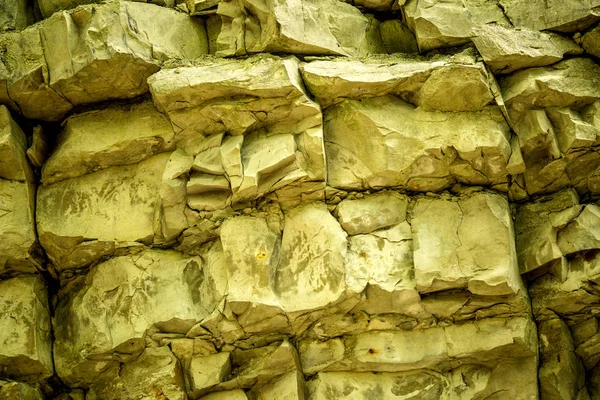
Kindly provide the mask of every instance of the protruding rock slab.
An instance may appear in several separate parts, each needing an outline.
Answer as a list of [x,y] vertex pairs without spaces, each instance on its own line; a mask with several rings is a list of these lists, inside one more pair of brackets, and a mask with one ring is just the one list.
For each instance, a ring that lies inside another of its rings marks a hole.
[[117,375],[109,373],[92,383],[89,393],[103,399],[112,400],[117,400],[125,398],[134,398],[145,397],[150,398],[162,396],[170,400],[182,400],[186,399],[184,383],[180,363],[167,346],[154,348],[146,348],[137,359],[129,363],[124,364]]
[[122,1],[101,5],[86,5],[71,11],[57,13],[42,24],[40,31],[50,78],[49,85],[70,102],[75,105],[122,98],[132,98],[148,91],[146,79],[159,69],[160,65],[169,58],[193,59],[208,52],[206,33],[203,25],[185,14],[152,4]]
[[342,227],[349,235],[366,234],[383,228],[387,228],[400,223],[406,220],[406,215],[409,199],[407,196],[401,195],[395,192],[383,192],[363,199],[345,200],[340,203],[337,208],[337,212],[340,223]]
[[24,133],[12,118],[6,106],[0,105],[0,179],[4,179],[18,181],[33,181],[33,173],[29,164],[26,153],[27,145],[27,140]]
[[491,193],[475,193],[465,197],[449,199],[419,198],[411,213],[411,221],[414,237],[414,259],[417,288],[421,293],[460,288],[467,288],[471,293],[483,295],[511,295],[523,290],[517,263],[512,220],[507,199],[502,195]]
[[507,74],[520,69],[550,65],[561,60],[565,54],[581,54],[583,50],[572,41],[557,34],[536,31],[525,29],[511,29],[501,26],[488,25],[477,29],[477,35],[472,40],[487,64],[494,73],[501,74]]
[[[40,241],[46,250],[48,255],[58,269],[83,267],[105,255],[110,255],[119,247],[137,246],[170,240],[187,227],[184,212],[185,183],[183,181],[163,180],[163,175],[170,153],[163,153],[150,158],[140,163],[128,166],[114,167],[54,184],[41,186],[38,191],[37,214],[37,225]],[[171,205],[172,191],[179,193],[176,197],[179,201]],[[181,184],[172,186],[173,182]]]
[[45,164],[42,171],[42,183],[48,185],[62,180],[79,176],[113,166],[135,164],[156,154],[173,149],[174,134],[168,119],[155,110],[150,102],[121,108],[117,107],[75,115],[67,119],[63,130],[59,137],[55,150]]
[[56,339],[54,351],[57,372],[61,379],[71,385],[82,386],[92,383],[99,373],[118,367],[120,361],[139,355],[145,346],[144,335],[150,327],[166,333],[176,333],[184,335],[197,323],[210,314],[221,299],[214,294],[215,282],[210,271],[199,257],[187,257],[173,251],[149,250],[140,253],[113,258],[99,265],[88,274],[82,287],[62,300],[58,306],[54,322]]
[[393,95],[422,108],[426,110],[457,111],[479,111],[492,102],[493,98],[488,83],[488,75],[482,63],[457,63],[442,59],[431,60],[398,56],[382,57],[362,61],[340,59],[331,61],[316,61],[301,64],[302,75],[309,90],[324,108],[348,98],[361,99],[386,95]]
[[489,24],[496,24],[504,26],[511,26],[496,1],[472,0],[467,2],[456,0],[445,1],[429,0],[408,0],[404,7],[407,22],[414,32],[419,48],[423,52],[443,47],[450,47],[468,43],[473,33],[473,29]]
[[0,281],[0,327],[0,368],[3,372],[3,376],[33,381],[50,377],[54,372],[52,356],[52,345],[48,295],[45,284],[39,276],[22,276]]
[[585,34],[582,38],[582,45],[586,52],[600,58],[600,26],[596,26],[595,28]]
[[33,11],[30,3],[25,0],[2,0],[1,6],[2,12],[0,15],[0,34],[4,33],[4,32],[19,31],[25,28],[33,22]]
[[439,191],[457,182],[469,184],[500,186],[506,184],[506,166],[511,153],[508,137],[509,129],[498,108],[487,108],[480,112],[447,113],[422,111],[403,101],[389,96],[360,101],[348,100],[327,109],[324,116],[325,141],[328,161],[328,184],[334,187],[348,189],[380,188],[388,186],[400,186],[417,191]]
[[552,30],[562,32],[574,32],[584,29],[600,19],[600,13],[597,11],[600,4],[599,0],[579,0],[565,7],[565,3],[561,0],[550,0],[543,3],[535,2],[526,2],[518,0],[499,0],[500,3],[511,22],[514,26],[528,28],[534,30]]
[[0,398],[8,400],[44,400],[44,396],[39,388],[37,388],[21,382],[9,382],[0,380]]
[[222,18],[222,27],[217,40],[217,56],[237,56],[247,54],[265,52],[310,55],[364,55],[385,52],[379,35],[378,22],[374,17],[362,14],[359,10],[352,6],[336,0],[295,0],[283,2],[275,0],[236,0],[220,3],[217,13]]

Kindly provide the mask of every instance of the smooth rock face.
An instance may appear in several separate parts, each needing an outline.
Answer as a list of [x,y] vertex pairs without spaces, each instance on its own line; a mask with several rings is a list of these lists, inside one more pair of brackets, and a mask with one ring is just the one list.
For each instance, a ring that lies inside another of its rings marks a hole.
[[391,56],[362,61],[339,59],[332,61],[315,61],[301,65],[302,75],[308,89],[317,99],[319,103],[325,107],[349,98],[358,99],[388,95],[393,95],[422,108],[426,110],[457,111],[479,111],[494,100],[488,85],[487,73],[482,63],[457,63],[442,59],[436,61],[405,58],[398,56]]
[[477,30],[477,36],[472,38],[473,42],[489,67],[494,73],[507,74],[520,69],[549,65],[560,61],[565,54],[581,54],[581,49],[575,43],[557,34],[540,32],[526,29],[515,30],[499,26],[488,25]]
[[356,8],[337,0],[297,0],[282,2],[274,0],[237,0],[229,2],[220,2],[217,13],[221,16],[222,26],[217,41],[217,56],[234,56],[263,52],[314,55],[364,55],[378,53],[385,53],[378,30],[378,21],[371,16],[364,15]]
[[49,85],[74,105],[84,104],[112,99],[129,98],[145,93],[148,89],[146,78],[158,70],[160,65],[169,58],[193,59],[207,53],[207,41],[204,26],[187,16],[155,5],[123,1],[102,5],[87,5],[68,12],[56,13],[41,26],[40,31],[50,78]]
[[172,149],[174,133],[168,121],[162,114],[158,113],[150,103],[137,104],[126,109],[112,108],[75,115],[67,119],[63,130],[59,138],[56,149],[44,165],[42,172],[42,183],[46,185],[83,175],[113,166],[135,164],[156,154]]
[[408,24],[414,32],[420,51],[424,52],[442,47],[450,47],[468,43],[474,29],[478,28],[487,24],[497,24],[503,26],[510,26],[509,22],[504,15],[501,9],[496,3],[483,0],[471,0],[466,2],[455,0],[446,1],[428,0],[408,0],[404,6],[404,10]]
[[[175,235],[187,227],[183,213],[184,204],[180,202],[179,213],[176,209],[170,214],[168,200],[161,191],[171,181],[163,181],[163,174],[170,153],[163,153],[131,166],[114,167],[90,174],[49,185],[40,186],[38,193],[37,229],[42,244],[58,269],[83,267],[103,256],[113,254],[116,248],[121,247],[137,246],[171,239],[164,235],[166,229],[175,225],[181,228],[173,230]],[[175,189],[185,195],[185,185]]]
[[338,215],[342,228],[350,235],[370,233],[376,230],[389,227],[402,222],[406,219],[406,212],[408,205],[408,197],[399,195],[394,192],[385,192],[381,194],[368,197],[364,199],[350,200],[343,201],[338,205],[337,210]]
[[551,0],[543,4],[535,2],[524,2],[517,0],[501,0],[499,1],[512,24],[518,27],[523,27],[536,30],[552,30],[562,32],[573,32],[584,28],[591,25],[596,21],[600,20],[600,16],[597,9],[600,4],[597,0],[578,0],[572,4],[572,7],[565,7],[565,4],[560,0]]
[[455,201],[441,199],[419,199],[411,212],[414,237],[414,258],[417,289],[423,293],[456,288],[467,288],[473,294],[502,295],[515,293],[522,289],[519,276],[515,248],[513,239],[514,233],[507,200],[501,196],[494,194],[478,193]]
[[[99,265],[86,276],[83,287],[62,300],[57,309],[54,324],[57,337],[54,350],[57,373],[64,381],[72,384],[91,383],[100,373],[118,368],[119,360],[135,357],[144,350],[144,335],[149,328],[157,328],[160,332],[185,334],[198,322],[211,313],[220,300],[214,297],[214,281],[210,272],[199,257],[188,257],[173,251],[148,250],[140,253],[113,258]],[[170,366],[165,372],[170,376],[177,373]],[[134,375],[140,372],[130,371]]]
[[50,377],[54,372],[52,353],[52,346],[49,305],[47,300],[48,296],[44,283],[39,277],[31,276],[22,276],[0,281],[0,324],[2,328],[0,332],[0,368],[3,372],[3,376],[25,380],[35,380]]
[[492,107],[477,113],[446,113],[422,111],[401,100],[388,96],[360,101],[348,100],[326,110],[324,117],[325,144],[328,162],[328,183],[334,187],[348,189],[378,188],[388,186],[402,186],[415,191],[441,190],[450,186],[457,181],[470,184],[489,185],[502,185],[506,180],[506,166],[510,153],[510,146],[507,140],[508,128],[499,111]]

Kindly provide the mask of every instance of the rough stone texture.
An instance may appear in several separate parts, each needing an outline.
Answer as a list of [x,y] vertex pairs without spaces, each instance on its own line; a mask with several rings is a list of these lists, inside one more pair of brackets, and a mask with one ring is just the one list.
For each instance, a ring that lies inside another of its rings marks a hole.
[[498,108],[488,108],[479,112],[445,113],[424,111],[394,97],[388,96],[359,101],[347,100],[327,109],[324,115],[325,144],[328,161],[328,183],[334,187],[348,189],[378,188],[388,186],[402,186],[415,191],[440,190],[449,187],[457,181],[468,184],[499,186],[506,184],[506,167],[511,151],[507,138],[508,128]]
[[355,8],[338,0],[297,0],[282,2],[274,0],[236,0],[228,2],[220,2],[218,12],[222,19],[222,26],[217,41],[217,55],[222,56],[242,55],[261,52],[316,55],[364,55],[385,52],[379,33],[378,22],[374,17],[363,14]]
[[[52,345],[49,307],[47,298],[48,294],[43,282],[40,278],[32,276],[22,276],[0,281],[0,324],[2,328],[0,332],[0,366],[3,376],[17,379],[34,380],[46,378],[54,373],[52,354]],[[0,393],[9,389],[2,386]],[[18,391],[18,387],[12,390]]]
[[64,0],[42,0],[37,4],[0,0],[0,329],[0,398],[13,400],[196,399],[220,400],[317,399],[600,399],[600,277],[600,109],[597,0],[530,2],[507,0],[231,0],[153,0],[154,4],[122,2],[77,4]]
[[[92,383],[102,373],[110,375],[118,372],[119,362],[134,359],[144,350],[144,337],[148,329],[153,328],[160,332],[185,334],[198,322],[208,315],[220,300],[214,290],[215,283],[210,271],[199,257],[187,257],[173,251],[148,250],[143,252],[114,258],[98,265],[85,277],[85,286],[65,298],[59,303],[54,320],[57,338],[54,349],[54,356],[58,375],[65,381],[76,386],[86,383]],[[172,355],[156,353],[146,355],[148,359],[166,357],[168,363],[150,379],[167,382],[172,387],[180,379]],[[142,373],[144,368],[132,364],[130,374],[134,377]],[[143,354],[137,362],[142,365],[147,362]],[[140,382],[138,388],[145,386]]]
[[414,32],[419,48],[423,52],[443,47],[456,46],[469,42],[472,35],[473,30],[487,24],[497,24],[503,26],[511,26],[509,22],[498,5],[495,1],[477,0],[462,1],[454,0],[447,1],[427,0],[408,0],[404,7],[407,22]]

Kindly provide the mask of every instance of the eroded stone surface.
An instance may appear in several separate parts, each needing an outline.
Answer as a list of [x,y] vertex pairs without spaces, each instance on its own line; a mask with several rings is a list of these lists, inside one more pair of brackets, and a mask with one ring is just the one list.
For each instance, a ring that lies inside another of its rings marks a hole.
[[[0,366],[3,376],[24,380],[34,381],[50,377],[54,373],[50,319],[48,300],[48,294],[43,280],[35,276],[22,276],[0,281],[0,324],[2,328],[0,332]],[[5,390],[3,385],[0,393]]]
[[571,32],[579,30],[588,26],[599,20],[598,6],[600,6],[599,0],[579,0],[573,3],[571,7],[564,7],[564,3],[559,0],[552,0],[542,4],[534,2],[524,2],[517,0],[501,0],[499,1],[512,24],[519,27],[523,27],[535,30],[553,30],[561,32]]

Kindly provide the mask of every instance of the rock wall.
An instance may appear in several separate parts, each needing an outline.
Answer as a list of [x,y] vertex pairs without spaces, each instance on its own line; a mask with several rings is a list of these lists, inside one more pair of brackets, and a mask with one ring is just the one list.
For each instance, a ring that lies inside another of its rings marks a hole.
[[155,0],[151,2],[64,0],[0,0],[0,398],[11,400],[191,399],[218,400],[440,399],[457,400],[600,399],[600,55],[600,1],[438,0]]

